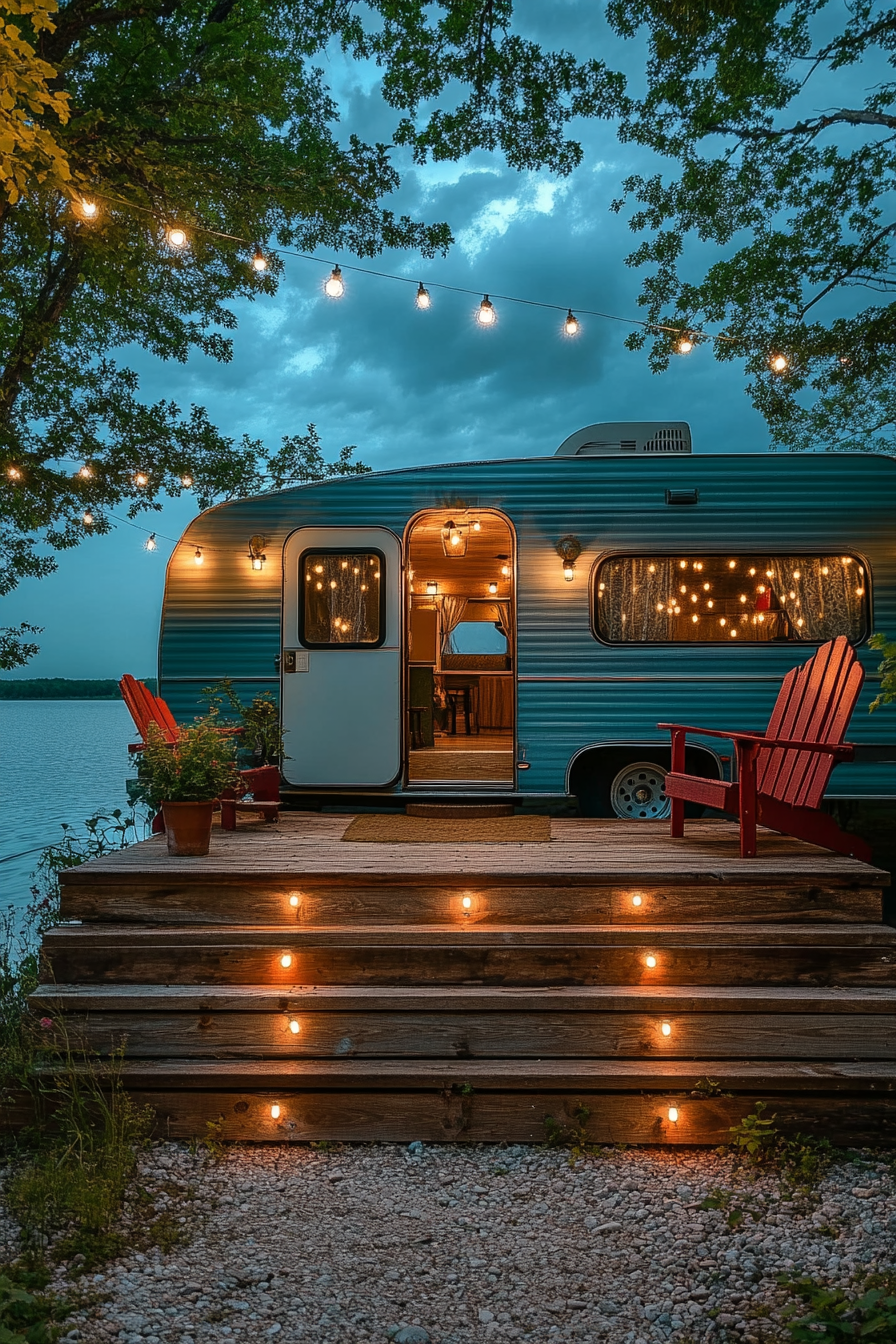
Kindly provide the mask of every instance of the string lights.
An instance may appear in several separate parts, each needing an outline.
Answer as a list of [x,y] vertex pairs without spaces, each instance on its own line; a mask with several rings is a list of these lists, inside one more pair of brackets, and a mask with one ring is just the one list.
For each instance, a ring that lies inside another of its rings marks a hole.
[[476,314],[477,322],[482,326],[488,327],[492,326],[496,323],[497,317],[494,307],[489,298],[488,293],[483,297]]
[[148,537],[144,545],[145,550],[152,552],[157,549],[156,533],[152,532]]
[[94,524],[94,515],[90,510],[86,510],[82,516],[82,520],[85,526],[89,527]]
[[10,481],[15,482],[22,480],[22,472],[17,466],[12,465],[7,468],[7,476]]
[[[673,353],[688,354],[699,344],[708,341],[744,346],[744,339],[724,332],[713,334],[681,326],[579,308],[577,313],[669,335]],[[190,224],[193,233],[242,245],[252,250],[248,263],[249,269],[257,273],[268,270],[270,260],[259,244],[238,235],[207,227]],[[500,301],[567,313],[561,327],[565,336],[576,336],[581,330],[580,318],[566,305],[501,294],[497,296]],[[415,303],[419,309],[428,309],[431,305],[431,294],[421,281],[413,281],[407,276],[358,265],[346,265],[346,270],[403,283],[416,283]],[[187,248],[189,241],[187,230],[179,223],[163,223],[162,227],[168,246],[177,251]],[[341,298],[346,291],[341,266],[335,264],[323,286],[325,293],[331,298]],[[107,195],[101,195],[109,210],[119,209],[157,217],[155,209]],[[491,326],[497,322],[497,314],[487,292],[475,312],[478,325]],[[98,201],[81,198],[72,207],[82,219],[92,223],[101,214]],[[777,350],[768,354],[768,366],[774,374],[781,375],[791,368],[791,359]],[[431,281],[429,286],[446,291],[472,295],[478,292],[466,287]],[[278,253],[321,264],[330,264],[311,254],[280,248]],[[847,357],[840,357],[840,363],[848,362]]]
[[201,547],[197,546],[194,553],[194,562],[198,567],[204,563],[204,556]]
[[93,475],[93,472],[89,464],[86,463],[82,465],[77,474],[82,479],[91,479]]
[[330,298],[341,298],[345,292],[345,285],[342,276],[342,272],[338,264],[333,267],[333,269],[324,284],[324,291]]

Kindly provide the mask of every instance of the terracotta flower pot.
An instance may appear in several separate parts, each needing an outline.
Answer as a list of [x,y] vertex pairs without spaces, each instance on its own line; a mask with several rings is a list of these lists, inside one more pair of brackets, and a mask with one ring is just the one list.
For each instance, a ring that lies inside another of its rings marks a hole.
[[206,856],[209,851],[214,800],[193,802],[162,802],[162,810],[166,831],[168,854],[174,856]]

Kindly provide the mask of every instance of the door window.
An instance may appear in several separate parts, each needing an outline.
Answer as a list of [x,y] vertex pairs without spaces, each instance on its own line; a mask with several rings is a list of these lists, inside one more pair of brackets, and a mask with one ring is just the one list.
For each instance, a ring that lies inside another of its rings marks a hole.
[[303,646],[315,648],[342,647],[373,648],[382,644],[385,637],[384,601],[385,587],[385,560],[380,551],[308,550],[300,557],[299,636]]

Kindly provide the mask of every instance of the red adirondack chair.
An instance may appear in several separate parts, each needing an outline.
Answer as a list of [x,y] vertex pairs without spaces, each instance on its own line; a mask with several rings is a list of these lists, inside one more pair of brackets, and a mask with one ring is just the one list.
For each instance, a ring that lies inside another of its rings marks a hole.
[[[242,793],[234,789],[227,790],[217,801],[220,808],[222,829],[235,830],[237,812],[252,812],[274,822],[279,821],[279,769],[275,766],[261,766],[240,771]],[[141,735],[141,741],[127,746],[130,753],[144,750],[149,723],[156,723],[168,743],[173,746],[179,738],[179,727],[165,701],[152,693],[146,685],[126,673],[119,682],[122,696]],[[160,813],[154,818],[152,826],[153,833],[159,833],[165,828]],[[234,729],[221,729],[222,734],[229,736],[239,735],[243,730],[238,727]],[[243,796],[252,793],[252,801],[242,801]]]
[[[665,792],[672,799],[671,835],[684,836],[684,801],[711,806],[739,818],[741,857],[756,856],[756,823],[870,863],[871,851],[865,842],[842,831],[820,807],[834,764],[852,759],[855,749],[843,740],[865,675],[848,640],[842,636],[821,646],[807,663],[790,671],[785,677],[766,732],[726,732],[663,722],[657,726],[671,732],[671,769],[666,778]],[[733,740],[737,765],[737,781],[732,783],[684,774],[687,733]]]

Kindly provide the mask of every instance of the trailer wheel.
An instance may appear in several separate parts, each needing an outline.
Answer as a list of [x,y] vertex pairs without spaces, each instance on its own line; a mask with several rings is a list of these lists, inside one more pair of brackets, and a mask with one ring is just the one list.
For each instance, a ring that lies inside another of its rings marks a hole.
[[610,786],[610,804],[616,816],[626,819],[641,820],[660,820],[668,817],[671,810],[671,801],[665,793],[665,769],[653,762],[640,761],[625,766],[615,775]]

